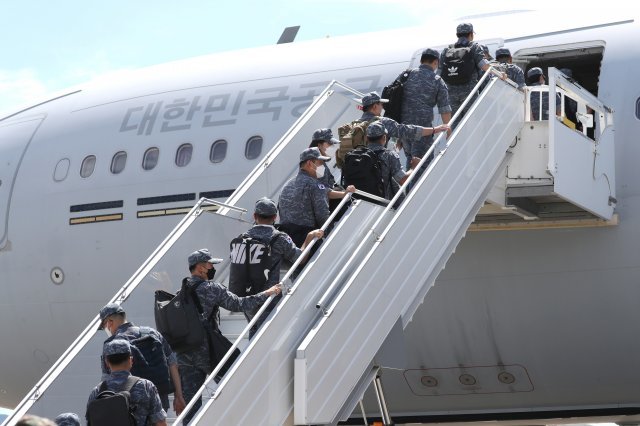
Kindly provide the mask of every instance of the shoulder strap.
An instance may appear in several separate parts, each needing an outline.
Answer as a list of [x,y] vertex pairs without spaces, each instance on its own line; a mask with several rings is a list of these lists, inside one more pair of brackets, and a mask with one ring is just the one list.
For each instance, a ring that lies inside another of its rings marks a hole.
[[100,385],[98,390],[98,394],[107,390],[107,388],[106,381],[102,381]]
[[128,392],[130,392],[133,386],[138,382],[140,378],[135,376],[129,376],[127,379],[124,390]]
[[406,72],[403,72],[400,78],[400,82],[404,84],[408,79],[411,72],[411,68],[408,69],[404,71]]

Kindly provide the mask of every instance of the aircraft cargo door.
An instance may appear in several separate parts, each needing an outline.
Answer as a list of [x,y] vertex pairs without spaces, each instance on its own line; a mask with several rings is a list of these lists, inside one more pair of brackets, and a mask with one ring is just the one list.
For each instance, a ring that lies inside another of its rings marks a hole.
[[44,116],[34,116],[26,118],[0,122],[0,250],[4,249],[8,241],[8,225],[12,194],[15,179],[24,154],[33,136],[44,118]]

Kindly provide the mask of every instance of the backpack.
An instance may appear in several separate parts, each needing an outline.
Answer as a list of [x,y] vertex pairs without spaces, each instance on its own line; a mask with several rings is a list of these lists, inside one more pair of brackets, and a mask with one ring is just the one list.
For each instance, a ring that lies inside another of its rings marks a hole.
[[378,121],[381,117],[376,117],[370,121],[357,120],[346,124],[338,128],[338,132],[340,143],[339,147],[336,153],[336,165],[341,169],[344,165],[347,152],[348,153],[358,146],[366,146],[366,128],[373,122]]
[[170,375],[168,361],[164,352],[163,344],[159,338],[152,334],[150,329],[140,327],[140,337],[132,340],[130,340],[133,358],[133,365],[131,369],[131,374],[135,376],[149,380],[154,383],[160,395],[173,393],[175,390]]
[[475,72],[475,64],[472,52],[471,51],[474,44],[463,47],[454,47],[454,45],[450,45],[448,49],[446,49],[442,66],[441,76],[447,84],[460,85],[470,82]]
[[156,326],[157,330],[162,334],[169,344],[174,352],[181,353],[195,349],[201,346],[205,339],[206,335],[205,329],[200,314],[193,297],[196,289],[202,282],[197,283],[190,290],[187,285],[187,277],[182,280],[182,289],[175,295],[162,290],[155,291],[155,304],[154,311]]
[[248,233],[244,233],[230,241],[230,260],[231,258],[229,281],[229,290],[240,297],[256,294],[264,290],[270,271],[279,265],[273,265],[272,248],[274,242],[281,232],[277,231],[272,236],[268,243],[266,243],[258,239],[250,237]]
[[383,88],[381,97],[389,100],[383,106],[385,112],[384,116],[392,119],[398,122],[401,122],[402,114],[402,106],[404,94],[404,85],[409,77],[411,69],[407,69],[395,80],[389,85]]
[[377,196],[384,197],[384,186],[382,176],[382,170],[378,154],[365,146],[361,146],[348,153],[345,158],[345,163],[343,167],[341,181],[343,186],[353,185],[359,190],[364,191]]
[[100,385],[97,397],[88,404],[86,416],[89,426],[111,426],[115,425],[122,426],[129,425],[136,426],[136,421],[132,413],[135,411],[135,406],[131,404],[130,397],[130,392],[133,386],[138,382],[139,378],[131,375],[127,380],[124,390],[116,392],[107,389],[105,380]]

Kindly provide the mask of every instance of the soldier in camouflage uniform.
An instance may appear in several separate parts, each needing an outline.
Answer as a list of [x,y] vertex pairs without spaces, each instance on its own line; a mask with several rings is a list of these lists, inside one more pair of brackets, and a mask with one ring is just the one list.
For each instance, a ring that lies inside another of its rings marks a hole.
[[[324,176],[324,162],[329,161],[331,157],[323,156],[317,148],[307,148],[300,154],[299,169],[298,175],[286,183],[281,192],[279,199],[280,223],[280,229],[290,235],[293,241],[297,246],[301,246],[309,232],[322,226],[330,216],[327,192],[327,187],[318,180]],[[352,185],[345,189],[350,192],[356,191]]]
[[[176,413],[179,415],[186,405],[182,393],[181,384],[176,355],[172,350],[168,343],[158,331],[150,327],[141,328],[126,320],[126,314],[122,306],[116,303],[109,303],[100,310],[99,314],[101,321],[98,330],[105,330],[110,337],[103,344],[103,349],[111,339],[125,339],[129,341],[142,337],[142,331],[153,336],[157,340],[162,343],[163,349],[167,362],[171,379],[175,389],[173,406]],[[102,380],[106,380],[110,372],[105,362],[106,355],[103,350],[103,355],[101,359],[102,375]],[[169,398],[168,394],[160,394],[160,397],[164,411],[168,411],[169,405]]]
[[[434,72],[438,69],[439,55],[437,51],[429,48],[423,51],[421,58],[421,65],[417,68],[410,70],[409,75],[404,85],[404,95],[402,105],[402,122],[428,127],[433,126],[434,113],[433,108],[437,106],[443,122],[448,123],[451,117],[451,107],[449,103],[448,89],[446,83]],[[406,169],[410,169],[411,158],[421,159],[433,143],[434,135],[422,136],[418,141],[412,143],[411,140],[400,139],[407,159]]]
[[393,150],[385,148],[387,141],[388,132],[382,124],[378,122],[374,122],[367,127],[366,134],[368,143],[367,147],[375,153],[380,161],[380,167],[383,181],[384,197],[390,201],[412,172],[412,170],[405,172],[402,168],[398,153]]
[[496,50],[496,60],[503,65],[506,69],[506,73],[508,78],[517,84],[519,89],[523,89],[525,85],[525,80],[524,73],[522,69],[516,65],[512,64],[512,57],[509,49],[505,48],[500,48]]
[[[472,73],[471,78],[467,83],[461,84],[453,84],[447,83],[450,105],[452,110],[452,114],[455,114],[465,100],[478,82],[478,72],[485,71],[489,68],[489,62],[485,59],[482,47],[478,44],[473,42],[474,36],[473,26],[469,23],[464,23],[457,26],[456,33],[458,39],[456,43],[448,48],[443,49],[440,56],[439,67],[439,74],[442,74],[442,69],[445,59],[446,52],[452,47],[462,47],[471,46],[470,55],[472,53],[476,69],[476,73]],[[458,123],[462,118],[464,111],[457,120]],[[465,113],[468,108],[469,104],[465,109]]]
[[[549,94],[547,90],[543,91],[532,91],[530,94],[531,120],[535,121],[542,120],[549,120]],[[534,67],[527,71],[527,85],[532,87],[537,86],[546,86],[546,78],[543,73],[542,69],[538,67]],[[561,105],[560,95],[556,92],[556,115],[560,115],[560,103]],[[540,111],[542,112],[542,116],[540,118]]]
[[[269,296],[279,294],[281,290],[279,285],[275,285],[260,293],[245,297],[239,297],[227,290],[227,288],[218,283],[208,280],[208,272],[213,269],[213,264],[222,262],[222,259],[213,258],[207,249],[201,249],[188,256],[189,269],[192,275],[187,280],[187,288],[197,285],[196,294],[203,308],[203,315],[208,318],[215,309],[219,306],[230,311],[236,312],[249,311],[257,308],[266,301]],[[182,382],[183,395],[187,403],[192,399],[212,369],[210,362],[208,344],[206,339],[199,348],[189,351],[177,354],[179,369]],[[185,418],[184,424],[188,423],[201,406],[201,397]]]
[[58,415],[54,420],[55,426],[80,426],[80,420],[78,415],[74,413],[69,412],[67,413],[63,413]]
[[[253,216],[256,224],[247,231],[248,236],[263,243],[266,246],[271,246],[270,260],[270,264],[265,265],[269,271],[266,283],[264,289],[276,284],[280,281],[281,268],[283,259],[291,265],[299,258],[302,252],[312,240],[314,238],[320,239],[324,236],[324,232],[320,229],[316,229],[309,232],[300,248],[296,246],[289,235],[284,232],[280,232],[273,226],[276,220],[278,214],[276,203],[268,198],[264,197],[256,202]],[[258,321],[254,325],[250,331],[250,337],[252,337],[273,309],[281,297],[280,295],[274,299]],[[259,309],[259,308],[253,310],[244,312],[249,322]]]
[[[156,387],[151,381],[140,378],[130,391],[130,398],[131,404],[136,406],[134,413],[135,420],[137,425],[147,425],[166,426],[166,413],[162,407]],[[130,376],[130,371],[133,360],[131,353],[131,348],[129,342],[123,339],[116,339],[107,343],[104,348],[104,353],[110,368],[111,372],[106,380],[106,389],[116,392],[124,390],[126,385],[127,380]],[[100,391],[100,384],[94,388],[89,397],[87,405],[92,401],[96,399]]]
[[[323,128],[315,130],[312,137],[312,141],[309,146],[310,148],[317,147],[319,150],[322,156],[331,157],[331,154],[335,151],[334,148],[338,146],[340,141],[334,138],[331,128]],[[339,200],[343,198],[348,193],[335,187],[336,181],[327,164],[327,162],[324,162],[324,173],[322,177],[318,179],[325,187],[329,200],[330,210],[332,211],[339,204]]]

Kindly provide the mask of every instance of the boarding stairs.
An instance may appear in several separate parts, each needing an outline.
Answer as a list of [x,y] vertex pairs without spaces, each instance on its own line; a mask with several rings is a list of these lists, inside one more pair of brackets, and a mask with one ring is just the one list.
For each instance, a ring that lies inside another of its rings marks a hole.
[[[510,160],[518,154],[511,148],[524,129],[527,115],[528,93],[519,92],[512,83],[486,75],[490,81],[477,100],[469,99],[469,109],[448,139],[440,136],[435,158],[397,209],[366,200],[342,200],[351,206],[295,280],[289,279],[298,261],[284,277],[287,292],[251,342],[244,339],[250,326],[240,314],[223,314],[221,329],[244,351],[220,383],[214,384],[215,369],[201,390],[205,401],[191,424],[332,424],[349,417],[371,382],[379,389],[376,377],[378,367],[396,363],[392,349],[447,260],[486,201],[525,220],[531,212],[522,213],[505,194],[522,182],[505,181]],[[225,203],[201,199],[112,300],[123,304],[137,324],[153,324],[152,294],[155,289],[176,290],[184,273],[185,254],[203,246],[215,253],[228,253],[228,242],[250,226],[254,202],[264,195],[276,199],[283,184],[297,172],[297,156],[308,145],[308,135],[318,127],[336,127],[359,116],[354,99],[363,95],[335,81],[328,86]],[[100,380],[96,372],[104,334],[95,331],[99,321],[97,317],[15,410],[7,425],[27,411],[52,417],[63,410],[84,413],[87,392]],[[215,281],[228,281],[228,260],[219,267]]]

